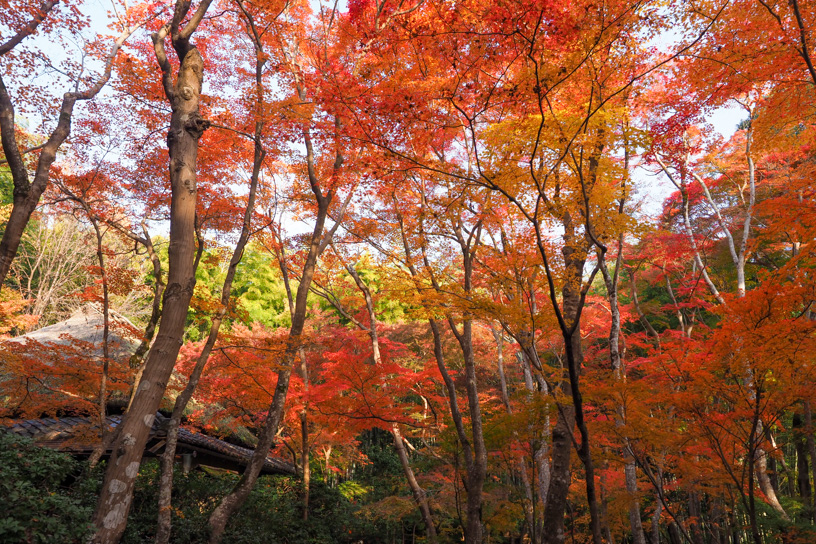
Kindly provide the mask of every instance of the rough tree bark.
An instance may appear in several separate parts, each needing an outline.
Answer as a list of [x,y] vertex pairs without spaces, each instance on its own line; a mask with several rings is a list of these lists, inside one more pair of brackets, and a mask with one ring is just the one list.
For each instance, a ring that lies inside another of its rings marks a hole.
[[[196,389],[218,337],[221,325],[229,307],[233,280],[251,234],[251,225],[262,165],[265,155],[262,140],[264,125],[263,118],[255,121],[253,164],[249,192],[240,234],[233,251],[222,287],[219,309],[213,317],[208,336],[183,391],[177,396],[167,429],[165,449],[161,457],[161,474],[158,505],[156,544],[167,544],[170,540],[172,525],[172,504],[173,470],[181,418]],[[247,25],[255,43],[256,60],[255,73],[255,99],[258,110],[262,110],[264,95],[262,80],[263,68],[266,62],[252,18],[245,11],[248,21]]]
[[[153,37],[154,48],[161,70],[164,90],[172,109],[168,139],[171,191],[169,262],[168,280],[163,302],[163,315],[156,339],[148,354],[142,377],[129,410],[123,419],[105,475],[93,520],[96,532],[90,541],[96,544],[115,544],[121,537],[125,528],[135,482],[146,442],[177,357],[186,322],[186,315],[195,284],[194,268],[195,252],[196,163],[199,139],[209,124],[199,113],[199,100],[203,79],[203,60],[197,48],[189,41],[212,1],[203,0],[185,25],[181,26],[190,9],[190,2],[177,0],[172,21],[161,28]],[[171,66],[163,46],[169,33],[180,63],[176,81],[172,81]]]

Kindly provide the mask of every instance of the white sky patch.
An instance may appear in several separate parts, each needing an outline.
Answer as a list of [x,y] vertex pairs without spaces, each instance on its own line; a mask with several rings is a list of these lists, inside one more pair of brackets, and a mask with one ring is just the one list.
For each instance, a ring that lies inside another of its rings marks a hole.
[[[636,190],[635,199],[641,203],[640,214],[649,218],[653,218],[662,213],[663,201],[675,191],[675,187],[669,180],[658,168],[644,165],[641,161],[637,162],[631,173]],[[733,102],[729,105],[718,108],[710,113],[706,118],[706,122],[712,126],[715,132],[725,140],[731,138],[735,133],[740,122],[744,120],[746,116],[745,109]],[[709,136],[716,136],[714,133]]]

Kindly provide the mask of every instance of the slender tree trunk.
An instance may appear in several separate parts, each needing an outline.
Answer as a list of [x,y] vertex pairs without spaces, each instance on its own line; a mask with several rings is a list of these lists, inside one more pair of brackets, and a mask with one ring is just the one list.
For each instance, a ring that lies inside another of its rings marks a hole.
[[711,279],[708,273],[707,268],[702,259],[694,234],[691,223],[689,209],[689,202],[687,185],[685,181],[678,182],[663,161],[659,157],[655,157],[658,163],[665,174],[680,192],[682,199],[684,228],[686,233],[686,236],[692,249],[694,262],[711,293],[720,304],[726,304],[724,299]]
[[303,382],[304,392],[306,399],[304,406],[301,410],[299,415],[301,427],[301,459],[303,491],[302,506],[303,509],[302,516],[303,521],[308,521],[310,502],[310,488],[311,478],[310,455],[309,430],[308,411],[308,392],[310,384],[305,350],[302,347],[299,351],[300,364],[299,369],[300,375]]
[[[233,281],[251,233],[251,221],[254,211],[257,191],[262,163],[265,155],[261,142],[263,122],[258,120],[255,127],[255,141],[253,167],[248,198],[240,235],[233,251],[222,287],[219,309],[213,318],[208,336],[184,389],[176,398],[173,411],[169,420],[166,437],[165,449],[161,457],[161,474],[159,496],[156,544],[167,544],[170,540],[172,517],[172,504],[173,470],[177,445],[179,428],[182,416],[196,389],[218,337],[221,325],[229,307]],[[256,70],[259,78],[264,62],[259,60]]]
[[[618,275],[620,271],[621,261],[620,252],[614,274],[610,274],[605,261],[605,254],[599,251],[598,256],[600,267],[607,291],[607,297],[610,305],[611,319],[609,338],[610,361],[617,381],[622,383],[625,379],[626,371],[620,349],[621,322],[618,301]],[[629,501],[629,521],[633,544],[645,544],[645,539],[637,493],[637,476],[635,459],[631,452],[628,438],[624,437],[622,446],[624,465],[625,484]],[[615,425],[620,429],[624,428],[626,421],[626,408],[622,399],[616,408],[617,415]],[[622,245],[621,239],[618,246]]]
[[393,424],[392,429],[392,435],[394,440],[394,444],[404,472],[413,496],[422,516],[426,529],[427,541],[432,544],[437,543],[437,536],[436,529],[426,494],[417,481],[412,468],[397,424]]
[[[425,525],[428,542],[436,543],[437,539],[436,529],[429,503],[425,492],[417,482],[405,448],[398,424],[394,423],[391,430],[396,451],[400,460],[403,470],[415,501],[419,509]],[[364,298],[369,321],[368,329],[360,321],[354,320],[358,327],[368,332],[370,337],[374,365],[380,365],[382,361],[377,328],[378,324],[373,298],[370,290],[360,276],[353,264],[346,264],[345,266]],[[349,314],[342,308],[337,308],[343,312]]]
[[813,500],[812,507],[812,515],[814,520],[816,520],[816,438],[814,435],[814,430],[811,405],[807,399],[804,403],[804,417],[806,437],[808,449],[810,456],[812,476],[813,476],[814,490],[812,496]]
[[163,278],[162,266],[161,261],[153,246],[152,239],[145,223],[142,223],[143,236],[140,240],[147,250],[153,269],[154,282],[153,295],[153,299],[151,307],[151,315],[145,328],[144,337],[129,361],[131,368],[137,368],[137,374],[134,380],[134,394],[140,378],[143,368],[143,359],[149,348],[161,316],[161,302],[165,286]]
[[[282,369],[278,373],[278,378],[272,402],[267,412],[265,424],[261,432],[251,460],[243,473],[238,483],[229,494],[224,497],[209,517],[210,537],[209,544],[216,544],[221,541],[229,518],[247,499],[260,473],[278,430],[282,419],[291,373],[291,368],[295,361],[296,355],[299,347],[297,343],[300,339],[305,321],[305,295],[303,316],[293,323],[290,329],[289,342],[280,362]],[[308,280],[301,279],[301,286]]]
[[[530,540],[532,544],[538,544],[538,539],[537,522],[535,514],[535,506],[536,498],[533,492],[524,457],[518,457],[517,464],[517,470],[523,486],[524,494],[523,510],[525,515],[525,520],[529,528]],[[503,341],[501,329],[497,327],[491,322],[490,327],[496,343],[497,355],[497,366],[500,382],[500,388],[502,401],[508,414],[513,414],[512,407],[510,403],[507,385],[507,381],[504,369],[504,358]],[[517,434],[514,430],[514,437],[518,440]],[[533,456],[533,461],[535,464],[535,456]]]
[[282,370],[278,371],[278,379],[272,402],[267,412],[266,421],[251,459],[240,480],[233,490],[225,496],[209,517],[210,544],[217,544],[221,540],[229,517],[244,503],[256,481],[265,462],[268,453],[281,422],[291,374],[291,370],[300,347],[299,342],[305,323],[308,291],[313,275],[320,244],[319,236],[323,229],[325,212],[318,217],[318,222],[315,227],[310,249],[297,292],[295,309],[288,342],[281,361]]
[[[178,28],[189,10],[189,3],[178,0],[174,14],[173,22],[154,36],[154,45],[163,74],[164,88],[172,108],[168,142],[170,162],[171,199],[168,286],[164,293],[163,316],[156,339],[148,354],[143,374],[129,411],[123,419],[103,483],[93,520],[96,531],[92,539],[94,544],[116,544],[124,532],[131,503],[133,489],[143,453],[155,416],[174,366],[183,336],[187,311],[195,284],[194,267],[195,243],[196,163],[199,139],[209,123],[199,115],[199,99],[203,78],[203,61],[198,50],[188,41],[209,6],[209,0],[205,0],[183,29]],[[173,86],[169,63],[164,52],[164,41],[168,32],[172,32],[173,43],[180,60],[177,81]]]
[[630,280],[632,301],[641,322],[647,330],[648,335],[655,338],[658,349],[660,348],[660,340],[658,334],[651,324],[640,306],[637,291],[637,287],[634,268],[630,273]]
[[652,542],[649,544],[660,544],[660,520],[662,512],[662,501],[658,495],[655,500],[656,503],[654,512],[651,519],[652,527],[651,531],[652,533]]
[[751,534],[755,544],[762,544],[762,540],[758,525],[755,498],[755,475],[759,474],[760,470],[754,470],[753,466],[759,458],[757,450],[761,437],[759,411],[760,401],[759,395],[755,394],[753,399],[754,403],[754,415],[750,433],[749,434],[749,447],[748,451],[750,467],[746,471],[748,480],[747,485],[748,496],[747,499],[747,511],[749,518]]
[[583,360],[580,320],[583,301],[581,287],[585,258],[576,253],[576,237],[571,217],[566,213],[563,222],[565,229],[565,245],[562,250],[567,276],[562,292],[563,318],[560,324],[565,347],[565,354],[570,385],[570,391],[573,404],[575,422],[580,434],[580,444],[578,448],[578,455],[584,467],[586,489],[592,534],[594,544],[603,543],[600,521],[600,513],[595,486],[594,469],[588,430],[584,415],[583,401],[579,383]]
[[[218,544],[223,536],[228,519],[247,499],[260,473],[282,420],[293,365],[300,347],[301,338],[306,320],[307,300],[318,259],[329,243],[340,224],[346,208],[353,194],[352,187],[341,206],[333,226],[324,233],[324,227],[335,192],[331,188],[325,195],[321,189],[314,162],[314,151],[309,127],[305,127],[302,131],[306,148],[307,170],[311,189],[317,202],[317,209],[314,228],[311,236],[308,253],[304,262],[296,296],[287,345],[282,355],[272,402],[267,411],[266,421],[251,459],[239,481],[230,493],[225,496],[209,517],[210,544]],[[335,155],[333,170],[337,176],[343,163],[343,156],[338,149]],[[298,86],[299,97],[305,101],[305,92]],[[338,120],[335,128],[339,128]]]
[[[534,531],[537,538],[536,542],[543,542],[543,519],[550,488],[552,469],[550,462],[550,450],[548,441],[552,435],[551,418],[548,413],[544,418],[543,424],[538,431],[540,438],[532,443],[534,464],[534,475],[536,472],[536,492],[540,506],[532,498],[533,516],[535,523]],[[531,393],[538,391],[541,395],[548,395],[550,392],[546,382],[542,379],[534,380],[531,357],[526,354],[530,351],[536,357],[533,346],[524,342],[526,347],[519,352],[517,358],[522,368],[527,391]],[[533,428],[530,432],[537,432]]]
[[99,401],[99,413],[100,439],[99,443],[94,449],[89,459],[89,466],[94,468],[104,454],[110,442],[107,438],[110,434],[107,429],[107,383],[109,372],[110,355],[109,350],[109,334],[110,330],[109,313],[109,289],[102,242],[102,233],[96,220],[90,217],[96,235],[97,245],[97,259],[99,264],[103,291],[103,324],[102,347],[102,370],[100,382]]
[[699,492],[695,490],[691,490],[688,494],[688,508],[690,520],[689,521],[689,530],[693,544],[704,544],[702,529],[701,530],[702,514],[700,504],[700,499]]
[[310,453],[308,416],[306,408],[300,411],[301,433],[301,458],[302,474],[303,490],[302,509],[303,507],[302,517],[303,521],[308,521],[309,512],[310,490],[311,473],[310,468]]
[[[487,455],[484,440],[472,340],[472,318],[466,311],[463,316],[461,333],[451,315],[447,317],[449,328],[459,344],[464,359],[468,405],[472,435],[468,437],[462,415],[458,405],[458,397],[454,383],[447,370],[442,349],[442,338],[439,325],[434,318],[429,319],[434,345],[434,355],[447,392],[450,411],[465,461],[466,519],[464,526],[464,541],[469,544],[481,544],[483,531],[481,522],[483,485],[486,475]],[[472,276],[474,252],[474,242],[478,243],[481,232],[481,220],[466,240],[462,233],[464,227],[459,219],[454,228],[462,254],[464,273],[464,291],[469,298],[472,287]],[[417,286],[417,290],[421,290],[418,273],[413,263],[412,253],[401,213],[396,207],[396,197],[393,196],[406,258],[406,265]],[[441,290],[436,280],[426,252],[424,225],[420,220],[419,227],[420,244],[419,248],[425,268],[429,275],[433,288],[437,291]],[[423,211],[428,207],[423,194],[421,203]]]
[[796,434],[795,439],[796,467],[797,494],[802,498],[802,502],[810,506],[811,502],[810,469],[809,471],[807,440],[802,433],[802,416],[798,413],[794,413],[793,417],[792,428]]

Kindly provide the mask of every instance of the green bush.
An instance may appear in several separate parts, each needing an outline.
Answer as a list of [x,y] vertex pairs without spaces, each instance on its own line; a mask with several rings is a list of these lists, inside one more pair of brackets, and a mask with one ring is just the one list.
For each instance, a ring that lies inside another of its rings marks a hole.
[[43,543],[65,544],[83,541],[91,529],[90,521],[93,510],[93,482],[89,485],[88,479],[79,478],[81,465],[70,456],[36,446],[29,440],[12,433],[0,432],[0,495],[4,502],[0,517],[0,542]]
[[[308,521],[302,519],[302,487],[299,479],[265,476],[260,478],[244,506],[230,519],[223,541],[232,544],[254,544],[301,543],[322,544],[356,542],[364,535],[377,534],[363,519],[355,515],[356,507],[338,489],[329,487],[320,482],[313,482],[310,497],[310,509]],[[184,476],[179,469],[174,477],[172,543],[177,544],[190,544],[207,541],[207,518],[222,497],[232,489],[239,477],[234,474],[211,474],[204,471],[194,471]],[[159,470],[157,462],[151,460],[143,463],[136,484],[136,490],[126,532],[121,544],[139,544],[153,542],[156,530],[156,508],[158,496]]]
[[[374,544],[392,540],[388,537],[400,527],[398,522],[369,515],[359,515],[361,507],[386,492],[372,492],[374,483],[390,490],[394,485],[394,462],[382,439],[367,445],[373,461],[361,482],[345,482],[333,488],[316,479],[312,483],[308,521],[304,521],[302,507],[303,488],[299,479],[284,477],[261,477],[244,506],[229,521],[223,541],[232,544],[276,544],[280,543],[349,544],[362,540]],[[66,454],[35,446],[31,441],[10,433],[0,432],[0,492],[6,503],[0,518],[0,542],[33,544],[50,543],[58,544],[81,543],[89,536],[92,527],[90,522],[104,471],[104,462],[95,471],[88,471],[85,464]],[[186,475],[177,470],[174,482],[172,543],[177,544],[193,544],[207,541],[208,516],[221,498],[233,488],[239,475],[194,471]],[[140,468],[127,527],[121,544],[145,544],[154,542],[156,532],[159,467],[155,459],[146,459]]]

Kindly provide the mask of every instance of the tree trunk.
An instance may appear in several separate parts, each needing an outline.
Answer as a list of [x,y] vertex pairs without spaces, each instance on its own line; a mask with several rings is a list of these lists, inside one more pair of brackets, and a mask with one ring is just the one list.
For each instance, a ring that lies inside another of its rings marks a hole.
[[[572,441],[572,434],[575,422],[573,405],[559,403],[557,419],[552,434],[552,459],[550,483],[543,515],[543,544],[561,544],[565,541],[564,526],[564,517],[571,478],[570,471],[570,459],[573,446]],[[568,397],[571,393],[568,381],[563,379],[561,386],[562,393]]]
[[168,280],[163,302],[164,314],[155,341],[148,354],[143,374],[129,411],[123,418],[104,479],[93,520],[96,532],[92,539],[94,544],[116,544],[124,532],[131,503],[133,490],[145,446],[179,351],[185,327],[188,308],[195,284],[194,267],[195,243],[196,169],[198,142],[208,123],[199,115],[199,99],[203,78],[203,61],[198,51],[188,40],[209,5],[209,0],[204,0],[193,18],[180,33],[177,27],[189,11],[189,5],[179,0],[173,19],[173,42],[180,59],[177,82],[172,86],[169,63],[164,54],[164,38],[170,29],[166,27],[153,40],[162,65],[165,90],[171,103],[172,111],[168,140],[170,162],[171,206]]
[[[626,377],[626,370],[620,348],[621,322],[618,301],[618,280],[621,264],[621,253],[619,253],[614,274],[610,274],[605,261],[605,252],[599,251],[598,256],[600,267],[605,284],[612,317],[610,326],[609,341],[610,359],[615,379],[621,383]],[[633,544],[645,544],[645,539],[637,493],[637,476],[635,459],[632,453],[628,438],[623,437],[623,449],[625,484],[629,500],[629,520]],[[615,424],[617,428],[622,429],[626,423],[626,408],[622,399],[616,408],[617,415]],[[622,245],[622,239],[619,239],[619,252]],[[634,271],[632,276],[634,288]]]
[[426,529],[427,541],[432,544],[437,543],[437,535],[435,526],[430,508],[425,491],[421,488],[416,479],[413,471],[397,424],[393,424],[392,429],[392,435],[394,440],[394,444],[404,472],[415,501],[421,513]]
[[152,239],[145,223],[141,223],[144,237],[140,239],[147,251],[153,268],[153,274],[155,283],[153,290],[153,299],[151,309],[151,315],[145,328],[144,337],[129,361],[131,368],[138,368],[137,375],[134,381],[134,393],[139,381],[143,368],[142,361],[149,348],[161,316],[161,302],[165,286],[164,284],[161,261],[153,246]]
[[97,245],[97,259],[99,264],[102,282],[103,296],[103,326],[102,349],[102,372],[100,381],[99,402],[99,411],[100,439],[99,443],[94,449],[89,459],[89,464],[91,468],[95,467],[105,452],[110,442],[108,438],[109,433],[107,429],[107,384],[110,360],[109,349],[109,336],[110,328],[109,315],[110,305],[107,273],[104,258],[103,237],[97,221],[89,214],[89,218],[92,223],[96,237]]
[[[764,433],[764,427],[762,421],[757,416],[756,423],[756,429],[754,434],[756,442],[754,453],[754,469],[756,473],[757,484],[767,499],[768,504],[785,520],[789,520],[788,516],[778,499],[770,478],[768,472],[767,462],[768,458],[767,453],[760,444]],[[759,398],[754,402],[759,403]],[[756,410],[760,409],[757,406]]]
[[[24,230],[49,183],[50,169],[56,159],[58,150],[70,134],[73,112],[76,102],[93,99],[109,80],[114,60],[123,43],[139,27],[125,28],[115,41],[106,59],[102,74],[83,91],[66,92],[61,102],[57,124],[42,147],[32,181],[29,174],[16,141],[15,128],[15,111],[13,102],[4,81],[0,75],[0,139],[14,184],[12,209],[0,242],[0,290],[4,283],[18,249]],[[26,37],[34,33],[39,25],[58,2],[51,0],[44,0],[39,11],[25,27],[0,46],[0,57],[9,52]]]
[[[184,389],[176,398],[172,414],[168,424],[165,449],[161,457],[161,474],[159,496],[156,544],[167,544],[170,540],[172,520],[172,504],[173,470],[181,418],[194,393],[218,337],[221,325],[229,307],[233,281],[251,234],[251,225],[262,164],[265,154],[261,141],[262,132],[264,123],[260,120],[255,123],[253,166],[248,197],[240,234],[233,251],[222,287],[219,309],[213,318],[208,336]],[[265,61],[259,56],[256,65],[256,76],[259,80]]]
[[310,492],[311,475],[310,462],[309,428],[308,417],[308,403],[309,375],[306,360],[305,352],[302,348],[299,350],[300,364],[300,373],[304,386],[304,392],[307,396],[306,402],[299,415],[301,426],[301,461],[303,490],[302,509],[303,507],[302,517],[303,521],[307,521],[309,516]]
[[[218,544],[223,536],[228,519],[247,499],[259,475],[282,419],[293,365],[300,347],[301,337],[306,320],[307,300],[318,258],[330,242],[342,219],[344,213],[353,193],[351,188],[337,215],[334,225],[324,233],[324,228],[331,203],[335,194],[333,188],[323,195],[314,164],[314,152],[309,128],[305,127],[302,131],[307,152],[306,158],[308,174],[311,188],[317,203],[317,211],[308,253],[303,265],[300,281],[297,291],[287,345],[281,359],[273,400],[268,409],[265,423],[252,457],[240,480],[229,494],[225,496],[209,517],[210,544]],[[336,176],[343,164],[343,155],[337,150],[333,169]],[[301,99],[305,99],[305,93],[298,86],[298,92]]]
[[[810,472],[809,467],[808,458],[807,437],[799,435],[795,437],[797,493],[801,497],[804,504],[810,506],[811,500]],[[796,433],[801,433],[802,425],[802,419],[799,413],[795,413],[793,417],[793,428]]]
[[[538,544],[538,535],[536,513],[536,499],[528,473],[525,459],[522,455],[517,461],[517,468],[524,490],[524,500],[522,504],[526,522],[529,529],[531,544]],[[497,355],[497,366],[500,382],[501,397],[507,413],[512,415],[513,411],[510,403],[504,366],[504,360],[503,339],[501,330],[490,321],[490,327],[496,343]],[[533,463],[537,462],[534,454],[533,454]],[[514,430],[514,437],[518,440],[517,434]],[[523,357],[523,353],[519,352],[519,356]],[[532,379],[530,383],[532,390]]]
[[662,512],[662,501],[658,494],[655,499],[656,504],[654,512],[651,519],[652,527],[652,542],[649,544],[660,544],[660,520]]
[[[814,488],[816,487],[816,438],[814,435],[814,430],[812,418],[812,411],[810,401],[804,401],[804,413],[806,437],[810,457]],[[812,506],[812,515],[814,520],[816,520],[816,489],[814,489]]]

